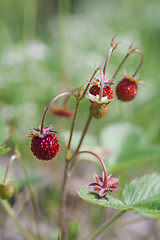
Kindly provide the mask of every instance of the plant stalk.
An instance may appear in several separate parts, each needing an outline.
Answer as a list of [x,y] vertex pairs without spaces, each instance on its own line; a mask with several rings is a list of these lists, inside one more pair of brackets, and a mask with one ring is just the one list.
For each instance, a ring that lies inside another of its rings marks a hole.
[[27,171],[24,164],[23,165],[23,161],[21,159],[20,154],[18,158],[17,156],[17,158],[24,172],[28,188],[31,200],[33,210],[34,214],[34,217],[36,225],[37,231],[37,238],[38,240],[42,240],[41,234],[40,233],[39,220],[37,210],[37,208],[34,196],[31,185]]
[[58,95],[54,98],[53,98],[46,108],[42,119],[41,128],[41,134],[43,134],[44,123],[47,112],[52,104],[58,99],[63,96],[68,95],[72,95],[76,97],[77,99],[77,96],[72,92],[65,92],[63,93],[62,93]]
[[121,211],[117,214],[109,221],[96,232],[91,238],[91,240],[95,240],[96,238],[100,236],[100,234],[104,231],[114,222],[126,212],[126,210],[123,210]]
[[81,137],[81,138],[76,150],[75,151],[71,159],[72,160],[70,168],[71,169],[74,167],[77,162],[77,159],[75,157],[79,150],[81,146],[87,131],[91,122],[92,118],[91,114],[89,112],[89,115],[83,131]]
[[21,233],[23,235],[26,240],[34,240],[34,237],[28,232],[24,229],[16,215],[14,211],[10,205],[6,200],[0,200],[1,203],[8,214],[10,216],[17,226]]

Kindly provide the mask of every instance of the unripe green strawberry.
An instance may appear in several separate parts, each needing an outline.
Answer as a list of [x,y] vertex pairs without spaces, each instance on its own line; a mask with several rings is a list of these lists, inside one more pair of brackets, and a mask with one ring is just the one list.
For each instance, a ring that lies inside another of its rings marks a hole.
[[13,185],[10,183],[6,184],[0,184],[0,198],[6,200],[10,199],[13,195],[14,191]]

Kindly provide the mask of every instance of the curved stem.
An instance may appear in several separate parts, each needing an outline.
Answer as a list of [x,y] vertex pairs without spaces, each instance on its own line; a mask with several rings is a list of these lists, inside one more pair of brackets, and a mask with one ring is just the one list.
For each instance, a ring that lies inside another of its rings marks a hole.
[[94,240],[105,230],[114,222],[126,212],[126,210],[123,210],[121,211],[117,214],[109,221],[96,232],[91,238],[91,240]]
[[50,106],[58,99],[63,96],[68,95],[72,95],[76,97],[77,99],[77,96],[72,92],[65,92],[63,93],[62,93],[58,95],[54,98],[53,98],[46,108],[42,119],[41,128],[41,134],[43,134],[44,123],[47,112]]
[[[72,95],[69,95],[65,97],[63,102],[62,103],[62,107],[67,105],[68,102],[71,96]],[[69,91],[73,93],[79,90],[81,88],[76,88],[71,91]]]
[[141,56],[141,60],[140,64],[135,72],[132,77],[135,77],[138,72],[140,69],[142,65],[144,60],[144,56],[142,52],[138,49],[134,48],[133,50],[132,48],[132,43],[129,47],[128,52],[120,64],[113,76],[113,78],[114,80],[122,66],[127,59],[132,53],[136,52],[140,54]]
[[11,156],[8,162],[6,169],[4,178],[3,183],[4,185],[7,179],[8,172],[12,162],[17,158],[17,155],[15,154]]
[[135,72],[132,76],[134,78],[140,69],[143,63],[144,59],[144,54],[138,49],[134,49],[134,52],[139,53],[141,56],[141,61],[138,67]]
[[100,162],[102,166],[104,173],[104,181],[103,188],[106,188],[107,186],[107,170],[105,165],[103,161],[98,155],[93,152],[89,151],[79,151],[81,152],[77,152],[77,154],[86,153],[90,154],[96,157]]
[[119,71],[126,60],[130,54],[128,52],[122,61],[114,74],[112,78],[115,79]]

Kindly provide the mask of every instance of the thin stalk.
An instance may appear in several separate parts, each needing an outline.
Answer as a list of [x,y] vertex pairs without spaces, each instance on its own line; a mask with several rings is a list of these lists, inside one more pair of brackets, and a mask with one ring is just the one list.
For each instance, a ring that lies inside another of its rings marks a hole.
[[96,232],[91,238],[91,240],[95,240],[96,238],[100,236],[101,233],[105,230],[114,222],[126,212],[126,210],[123,210],[121,211],[117,214],[109,221]]
[[17,226],[21,233],[24,237],[27,240],[34,240],[35,238],[28,232],[24,229],[16,215],[16,214],[13,209],[10,205],[6,200],[0,200],[1,203],[8,214],[12,219]]
[[73,135],[73,133],[75,126],[77,115],[79,107],[80,101],[81,100],[77,99],[77,102],[74,114],[71,128],[70,135],[68,143],[67,150],[70,149],[72,139]]
[[24,172],[28,188],[31,200],[33,210],[34,214],[35,224],[36,222],[37,234],[37,238],[38,240],[42,240],[41,233],[40,235],[39,219],[38,217],[37,208],[34,196],[31,185],[27,171],[24,164],[23,165],[23,161],[21,159],[20,154],[18,158],[17,158]]
[[72,92],[65,92],[63,93],[62,93],[58,95],[54,98],[53,98],[46,108],[42,119],[41,128],[41,134],[43,134],[44,123],[47,112],[51,105],[58,99],[63,96],[68,95],[72,95],[76,97],[77,99],[77,96]]
[[102,166],[104,174],[104,180],[103,183],[104,181],[103,188],[105,188],[107,187],[107,170],[105,165],[103,161],[98,155],[93,152],[89,151],[79,151],[81,152],[77,152],[77,154],[87,153],[92,155],[96,157],[100,162]]
[[142,65],[144,60],[144,56],[142,52],[138,49],[134,48],[133,50],[132,48],[132,44],[131,44],[128,49],[128,52],[120,64],[113,76],[113,78],[114,80],[122,66],[127,59],[131,54],[135,52],[135,53],[139,53],[141,56],[141,61],[138,67],[135,72],[132,76],[134,78],[140,69]]
[[4,184],[5,184],[7,179],[8,173],[10,167],[12,162],[17,158],[17,155],[15,154],[13,155],[12,155],[8,162],[6,169],[4,178],[3,183]]
[[138,49],[134,49],[134,52],[139,53],[141,56],[141,61],[138,67],[135,72],[132,76],[134,78],[140,69],[142,65],[144,60],[144,56],[142,52]]
[[68,174],[68,163],[70,163],[66,161],[65,166],[64,172],[64,176],[62,186],[61,193],[61,197],[60,214],[59,219],[60,223],[61,235],[61,240],[66,240],[67,238],[67,224],[65,222],[65,213],[66,203],[65,205],[66,201],[67,190]]
[[99,67],[97,68],[96,68],[89,81],[80,99],[81,101],[83,99],[91,83],[91,82],[99,69],[101,68]]
[[72,169],[75,165],[77,161],[77,159],[75,157],[81,146],[87,131],[91,122],[92,118],[91,114],[89,112],[89,115],[83,131],[81,137],[81,138],[77,147],[75,151],[71,160],[73,159],[72,163],[71,164],[70,169]]
[[114,80],[117,75],[122,66],[127,59],[130,54],[131,53],[127,53],[123,60],[122,61],[114,74],[112,78],[113,78]]

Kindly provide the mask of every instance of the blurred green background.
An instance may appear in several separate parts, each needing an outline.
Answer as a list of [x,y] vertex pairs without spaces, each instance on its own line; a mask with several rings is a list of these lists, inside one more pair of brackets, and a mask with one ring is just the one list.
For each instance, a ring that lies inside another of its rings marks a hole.
[[[38,127],[43,115],[44,109],[53,97],[64,91],[68,91],[86,84],[94,70],[94,63],[98,66],[104,62],[109,50],[110,42],[116,32],[116,41],[121,41],[110,60],[107,71],[108,76],[112,76],[116,69],[127,52],[129,45],[133,42],[133,46],[140,49],[144,54],[144,63],[137,77],[144,81],[144,85],[139,87],[138,95],[134,101],[127,103],[119,102],[115,96],[114,100],[109,106],[109,112],[105,118],[98,120],[93,120],[89,130],[91,135],[88,142],[93,147],[89,140],[92,139],[93,144],[101,145],[115,152],[111,160],[113,166],[112,170],[124,169],[125,163],[119,169],[119,165],[114,165],[116,161],[122,162],[134,155],[131,167],[141,159],[141,171],[146,172],[159,169],[159,161],[160,151],[159,147],[160,135],[160,113],[159,109],[160,103],[159,59],[160,53],[160,4],[159,0],[120,0],[71,0],[13,0],[0,1],[0,117],[9,125],[10,137],[6,145],[11,147],[10,155],[17,144],[24,159],[29,165],[42,167],[42,163],[37,161],[29,150],[31,140],[25,137],[31,127]],[[60,136],[63,140],[64,129],[70,129],[71,119],[60,119],[48,114],[46,124],[56,123],[56,130],[61,131]],[[80,132],[88,116],[89,102],[86,98],[80,106],[76,128]],[[121,70],[126,69],[128,73],[133,74],[140,61],[140,57],[134,53],[128,60]],[[64,154],[64,147],[61,147],[60,154],[53,163],[47,163],[56,167]],[[135,177],[139,169],[131,168],[129,173]],[[124,148],[131,150],[127,152],[120,143],[128,142],[128,138],[130,145]],[[154,160],[151,165],[143,164],[149,155],[149,160]],[[70,101],[70,109],[74,108],[75,101],[74,99]],[[58,202],[58,195],[54,193],[54,200]],[[117,82],[123,77],[119,74],[117,78]],[[124,135],[125,141],[120,138]],[[43,205],[43,197],[41,200]]]

